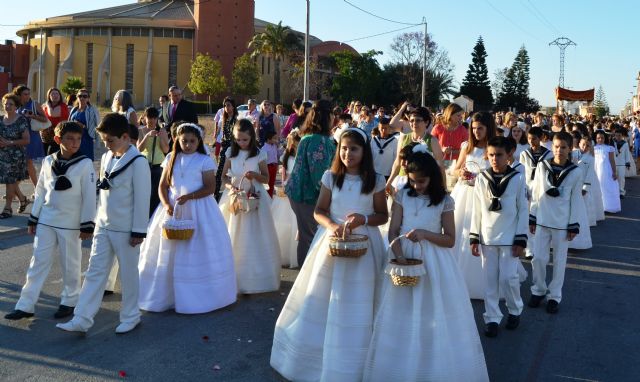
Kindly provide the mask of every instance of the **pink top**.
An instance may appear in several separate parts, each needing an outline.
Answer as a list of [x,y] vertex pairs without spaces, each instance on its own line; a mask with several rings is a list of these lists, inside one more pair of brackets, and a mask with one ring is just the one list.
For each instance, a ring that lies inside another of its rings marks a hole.
[[[437,138],[439,143],[442,148],[450,147],[455,150],[460,150],[462,143],[468,140],[468,132],[466,128],[461,125],[453,130],[447,130],[444,125],[438,124],[432,129],[431,135]],[[449,160],[458,159],[459,152],[451,155],[451,157],[445,156],[444,160]]]

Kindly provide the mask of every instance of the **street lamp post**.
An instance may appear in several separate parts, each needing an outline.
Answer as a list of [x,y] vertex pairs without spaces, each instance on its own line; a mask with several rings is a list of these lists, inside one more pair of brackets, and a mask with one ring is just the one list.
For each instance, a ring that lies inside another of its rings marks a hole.
[[303,100],[309,100],[309,36],[310,14],[310,0],[306,0],[306,22],[305,45],[304,72],[303,87]]
[[427,55],[428,44],[427,25],[426,19],[427,18],[423,17],[424,29],[424,35],[425,33],[424,41],[423,64],[422,82],[421,99],[421,106],[426,107],[426,77]]

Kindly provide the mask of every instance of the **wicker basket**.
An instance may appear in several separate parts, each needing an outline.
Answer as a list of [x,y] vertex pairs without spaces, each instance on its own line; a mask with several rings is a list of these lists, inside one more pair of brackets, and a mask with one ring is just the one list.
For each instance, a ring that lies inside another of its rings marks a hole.
[[[390,243],[388,251],[390,259],[389,264],[392,266],[386,271],[390,276],[393,285],[401,287],[406,286],[412,287],[418,285],[421,275],[427,273],[423,266],[423,260],[412,258],[406,258],[407,264],[401,264],[393,257],[392,246],[396,241],[402,238],[406,238],[406,236],[399,236]],[[421,248],[421,257],[424,257],[422,251],[422,246]]]
[[240,180],[238,187],[233,187],[230,194],[229,212],[235,215],[240,212],[247,213],[258,209],[260,200],[260,195],[255,189],[252,180],[249,180],[250,184],[249,190],[245,191],[242,186],[243,182],[246,178],[244,175]]
[[346,234],[347,228],[346,223],[342,238],[333,236],[329,238],[329,247],[330,255],[334,257],[353,258],[358,258],[366,254],[368,247],[368,236],[360,234]]
[[287,193],[286,195],[284,187],[277,186],[275,187],[276,195],[276,196],[281,197],[287,197]]
[[186,220],[182,218],[182,209],[183,207],[176,202],[174,206],[174,215],[164,222],[162,228],[162,234],[164,238],[171,240],[189,240],[193,235],[195,228],[195,223],[191,220]]

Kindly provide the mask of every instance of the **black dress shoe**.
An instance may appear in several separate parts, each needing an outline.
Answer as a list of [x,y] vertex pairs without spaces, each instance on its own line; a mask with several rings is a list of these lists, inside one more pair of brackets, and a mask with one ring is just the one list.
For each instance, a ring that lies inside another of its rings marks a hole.
[[114,291],[109,290],[105,290],[103,294],[103,297],[109,296],[114,294]]
[[58,309],[54,314],[54,319],[59,319],[67,317],[73,315],[74,311],[74,307],[72,307],[64,305],[60,305]]
[[19,310],[14,310],[14,311],[10,313],[5,315],[4,318],[10,320],[19,320],[23,318],[27,318],[35,316],[34,315],[34,313],[30,313]]
[[555,300],[551,300],[551,299],[547,301],[546,308],[547,313],[554,314],[555,314],[558,312],[559,308],[559,303]]
[[497,336],[498,334],[498,330],[499,326],[498,323],[492,322],[486,324],[484,333],[486,337],[490,337],[492,338]]
[[520,317],[519,315],[515,315],[509,314],[505,328],[509,330],[515,330],[519,325],[520,321]]
[[528,306],[532,308],[537,308],[540,304],[544,298],[546,296],[540,296],[532,294],[528,303]]

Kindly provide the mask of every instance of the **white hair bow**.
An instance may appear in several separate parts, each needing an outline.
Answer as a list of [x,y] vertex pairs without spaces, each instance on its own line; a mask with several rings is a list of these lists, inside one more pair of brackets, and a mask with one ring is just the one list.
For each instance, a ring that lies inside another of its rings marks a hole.
[[184,127],[191,127],[197,130],[200,137],[202,140],[204,137],[203,132],[201,128],[197,125],[192,123],[184,123],[180,125],[179,125],[177,129],[177,134],[179,135],[181,134]]

